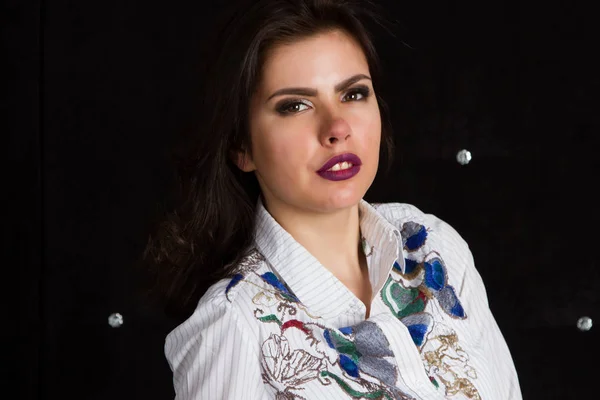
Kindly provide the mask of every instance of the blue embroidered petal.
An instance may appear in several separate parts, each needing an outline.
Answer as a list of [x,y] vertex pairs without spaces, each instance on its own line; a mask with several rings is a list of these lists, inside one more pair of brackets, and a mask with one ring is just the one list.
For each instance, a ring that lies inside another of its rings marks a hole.
[[466,314],[457,296],[453,287],[449,285],[441,290],[435,294],[435,296],[442,308],[448,315],[462,319],[466,318]]
[[353,332],[353,327],[350,326],[348,327],[339,328],[339,331],[344,334],[347,335],[351,335]]
[[402,273],[401,267],[399,263],[396,260],[393,265],[393,270],[394,270],[399,273]]
[[403,225],[401,234],[402,234],[404,245],[409,251],[413,251],[423,246],[426,240],[427,236],[427,232],[426,228],[422,225],[418,224],[414,222],[408,222]]
[[405,259],[405,273],[408,274],[412,273],[414,270],[419,264],[417,261],[406,258]]
[[414,314],[401,319],[401,321],[407,328],[412,337],[413,341],[417,346],[422,346],[424,339],[429,331],[431,326],[433,325],[433,319],[431,315],[427,313],[417,313],[419,314]]
[[426,333],[427,333],[427,327],[428,326],[419,324],[417,325],[412,325],[407,327],[415,344],[418,346],[421,346]]
[[359,376],[358,367],[356,363],[350,358],[344,354],[340,354],[339,358],[341,367],[343,368],[346,373],[353,377],[357,377]]
[[231,279],[231,280],[227,286],[225,292],[226,296],[228,294],[229,290],[238,284],[244,277],[244,275],[242,274],[235,274]]
[[446,282],[446,274],[443,265],[439,259],[435,259],[431,262],[424,262],[425,278],[424,282],[427,287],[435,291],[441,290],[445,286]]
[[261,276],[265,282],[275,287],[287,297],[291,300],[298,302],[297,297],[290,292],[287,287],[280,282],[275,274],[271,272],[266,272]]
[[466,315],[462,306],[460,303],[461,302],[457,302],[450,312],[451,314],[456,316],[462,319],[466,317]]

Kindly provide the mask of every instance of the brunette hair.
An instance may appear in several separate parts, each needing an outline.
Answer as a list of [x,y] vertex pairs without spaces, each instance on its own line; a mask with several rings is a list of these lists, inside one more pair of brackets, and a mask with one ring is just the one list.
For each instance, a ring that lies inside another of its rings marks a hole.
[[[323,32],[340,29],[351,35],[360,45],[367,59],[375,92],[380,84],[380,64],[368,25],[385,28],[389,32],[389,22],[382,18],[383,14],[376,5],[367,0],[251,0],[234,2],[221,24],[220,35],[210,39],[214,46],[207,59],[206,86],[203,90],[199,125],[175,150],[178,187],[174,208],[154,228],[142,256],[142,263],[149,273],[151,298],[159,300],[168,315],[184,317],[190,314],[209,285],[228,275],[252,247],[255,209],[260,190],[254,173],[243,173],[232,161],[231,154],[235,151],[252,148],[248,125],[249,100],[259,83],[261,69],[268,50],[280,44],[293,42]],[[390,166],[394,149],[388,109],[382,98],[377,96],[382,122],[381,156]]]

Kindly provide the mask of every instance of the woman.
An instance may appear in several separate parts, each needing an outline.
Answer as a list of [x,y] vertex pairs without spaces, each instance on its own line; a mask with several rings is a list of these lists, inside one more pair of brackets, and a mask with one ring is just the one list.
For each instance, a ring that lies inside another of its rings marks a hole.
[[439,399],[521,399],[517,376],[508,348],[488,307],[485,289],[466,243],[452,227],[435,217],[405,203],[371,205],[362,199],[378,172],[380,153],[392,152],[386,107],[377,94],[379,81],[376,51],[364,26],[368,11],[354,2],[339,0],[258,0],[241,9],[227,24],[223,37],[215,39],[221,51],[214,59],[204,104],[208,120],[181,169],[184,199],[147,249],[155,261],[170,304],[195,307],[190,316],[166,337],[165,354],[173,373],[177,399]]

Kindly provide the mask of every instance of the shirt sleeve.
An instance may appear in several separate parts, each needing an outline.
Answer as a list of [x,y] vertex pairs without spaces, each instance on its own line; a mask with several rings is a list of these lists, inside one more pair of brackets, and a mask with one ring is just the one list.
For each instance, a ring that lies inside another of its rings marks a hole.
[[260,368],[260,363],[255,346],[258,340],[251,341],[253,336],[249,328],[245,328],[238,312],[227,299],[214,298],[206,300],[202,299],[192,316],[172,331],[167,337],[165,343],[165,355],[173,373],[173,382],[177,400],[261,399],[265,397]]
[[505,339],[490,309],[485,285],[475,265],[474,258],[468,244],[453,227],[436,217],[430,215],[435,221],[436,229],[444,239],[444,249],[443,254],[450,256],[451,262],[462,266],[462,275],[460,279],[455,281],[457,293],[469,315],[468,320],[470,337],[469,342],[476,346],[479,356],[485,360],[490,372],[478,378],[479,384],[487,387],[486,393],[494,393],[497,399],[522,400],[522,397],[518,377],[514,363]]

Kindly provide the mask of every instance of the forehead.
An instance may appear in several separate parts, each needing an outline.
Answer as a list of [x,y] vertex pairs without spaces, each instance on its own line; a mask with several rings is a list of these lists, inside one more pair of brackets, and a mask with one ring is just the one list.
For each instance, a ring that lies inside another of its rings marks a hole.
[[360,45],[351,35],[339,30],[319,33],[287,44],[275,45],[267,54],[262,69],[261,87],[265,90],[276,89],[283,86],[317,86],[329,83],[334,84],[352,75],[359,73],[369,74],[369,69],[367,59]]

